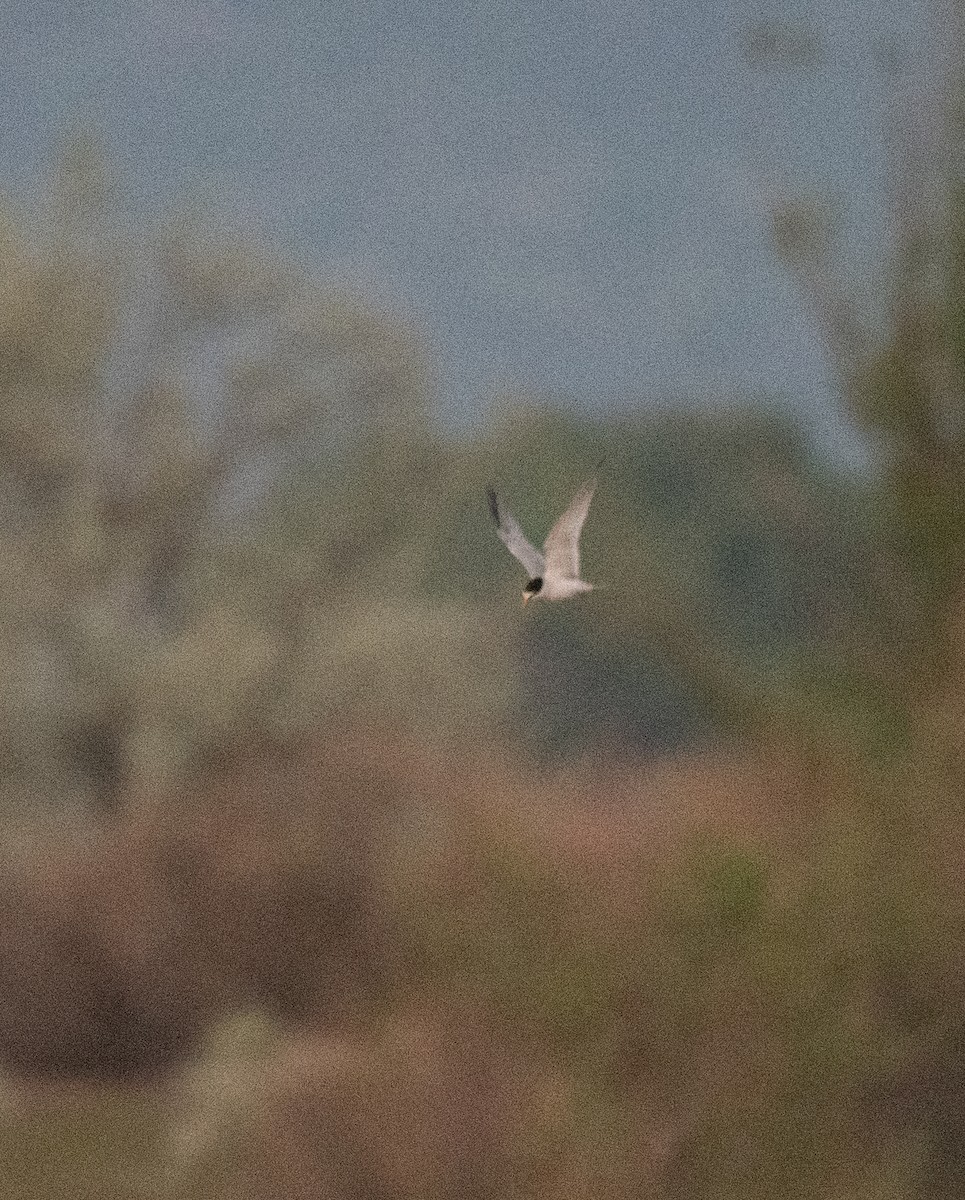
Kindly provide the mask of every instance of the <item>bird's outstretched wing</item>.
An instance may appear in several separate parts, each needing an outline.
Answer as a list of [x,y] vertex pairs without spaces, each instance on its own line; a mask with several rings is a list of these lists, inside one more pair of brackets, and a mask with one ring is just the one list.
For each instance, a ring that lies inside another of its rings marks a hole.
[[531,578],[541,577],[544,573],[546,564],[543,555],[529,542],[515,518],[499,502],[494,490],[491,486],[487,491],[490,510],[497,527],[497,533],[510,552],[525,568]]
[[583,484],[568,507],[552,527],[544,543],[547,573],[555,574],[563,578],[579,578],[580,573],[579,550],[579,539],[596,487],[596,480],[592,479]]

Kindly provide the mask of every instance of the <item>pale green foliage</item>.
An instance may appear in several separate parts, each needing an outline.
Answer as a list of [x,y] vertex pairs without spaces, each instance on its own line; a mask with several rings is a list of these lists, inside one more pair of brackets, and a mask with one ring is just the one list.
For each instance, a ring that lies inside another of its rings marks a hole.
[[[45,216],[32,231],[8,213],[0,225],[0,637],[6,666],[0,691],[3,756],[0,793],[8,800],[112,804],[123,787],[141,790],[175,782],[208,747],[320,720],[347,688],[321,678],[329,670],[353,677],[353,653],[370,663],[360,678],[386,695],[377,657],[421,656],[427,642],[450,644],[465,614],[434,615],[431,631],[417,611],[386,620],[370,606],[354,621],[346,615],[375,579],[389,613],[413,580],[385,570],[410,533],[405,516],[428,436],[428,374],[422,349],[405,327],[355,301],[324,293],[293,269],[238,241],[205,235],[203,222],[185,215],[158,232],[126,229],[114,218],[109,186],[95,144],[80,138],[65,151]],[[326,488],[308,527],[296,537],[271,536],[263,515],[272,509],[276,526],[293,526],[295,494],[280,512],[275,498],[299,464],[312,464],[313,489]],[[352,538],[372,542],[346,570]]]

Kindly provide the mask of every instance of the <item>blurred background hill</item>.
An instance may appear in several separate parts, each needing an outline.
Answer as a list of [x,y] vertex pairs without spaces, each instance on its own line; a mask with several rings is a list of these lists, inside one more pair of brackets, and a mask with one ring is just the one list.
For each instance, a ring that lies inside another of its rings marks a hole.
[[[955,1199],[965,1188],[962,754],[965,543],[965,372],[959,12],[927,9],[913,37],[895,13],[855,42],[848,21],[754,17],[727,27],[726,71],[692,32],[697,10],[665,13],[655,30],[688,70],[658,77],[662,132],[693,156],[681,177],[694,202],[644,233],[636,200],[641,137],[637,91],[649,60],[636,7],[612,5],[578,49],[588,11],[551,33],[545,13],[453,11],[415,57],[425,13],[396,41],[348,10],[304,18],[305,47],[336,36],[327,75],[296,40],[293,11],[181,3],[133,6],[129,25],[105,2],[64,21],[44,5],[24,5],[4,50],[23,99],[0,224],[0,812],[5,836],[0,914],[0,1180],[8,1196],[700,1198]],[[601,459],[600,486],[583,538],[586,576],[607,588],[576,603],[519,607],[520,574],[492,533],[484,496],[490,481],[535,536]],[[732,151],[747,117],[771,113],[749,143],[754,249],[709,218],[731,159],[703,180],[721,129]],[[341,242],[294,218],[333,147],[287,118],[309,93],[347,164],[322,197]],[[463,124],[409,158],[419,119],[442,136],[445,112],[429,68],[464,61],[478,73]],[[497,121],[466,175],[456,169],[504,86],[522,168],[509,173]],[[70,117],[35,170],[46,96]],[[592,103],[551,118],[585,90],[586,69],[617,44]],[[246,222],[224,164],[244,174],[264,214]],[[379,167],[346,148],[382,114]],[[207,195],[177,198],[187,145]],[[824,148],[815,112],[833,113],[850,134]],[[561,154],[538,155],[535,95]],[[557,84],[533,61],[556,46]],[[68,43],[90,52],[57,64]]]

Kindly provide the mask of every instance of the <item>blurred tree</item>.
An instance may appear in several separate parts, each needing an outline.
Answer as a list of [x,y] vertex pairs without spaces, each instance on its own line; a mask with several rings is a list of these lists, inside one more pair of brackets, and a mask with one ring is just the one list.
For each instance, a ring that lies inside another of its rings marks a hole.
[[[965,309],[965,191],[961,153],[962,49],[960,37],[947,57],[944,77],[915,80],[909,88],[901,54],[892,46],[884,47],[879,59],[890,209],[880,281],[881,311],[857,297],[839,271],[838,223],[826,199],[781,196],[773,202],[774,246],[809,300],[820,328],[846,412],[870,449],[874,496],[872,527],[876,589],[868,620],[889,650],[888,686],[906,700],[919,701],[946,675],[957,654],[957,614],[965,571],[965,363],[962,314]],[[776,31],[770,38],[755,38],[754,64],[786,65]],[[931,36],[947,44],[960,10],[956,2],[952,13],[937,10]]]
[[[183,216],[155,233],[124,228],[97,142],[79,136],[62,153],[46,210],[31,229],[6,213],[0,226],[0,632],[7,664],[1,689],[3,793],[30,801],[70,797],[107,812],[125,787],[163,778],[225,740],[267,731],[304,675],[320,668],[310,653],[312,613],[343,595],[347,575],[362,581],[403,537],[410,511],[417,511],[427,442],[429,389],[424,355],[413,336],[392,319],[320,290],[287,266],[229,237],[206,237],[199,221]],[[334,481],[314,538],[300,546],[273,544],[254,536],[284,482],[308,460]]]

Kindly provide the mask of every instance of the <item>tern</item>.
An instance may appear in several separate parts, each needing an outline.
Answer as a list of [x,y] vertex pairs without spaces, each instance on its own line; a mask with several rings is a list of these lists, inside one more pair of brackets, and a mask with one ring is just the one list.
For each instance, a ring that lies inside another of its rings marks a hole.
[[596,479],[590,479],[582,485],[567,508],[552,527],[546,538],[542,553],[530,543],[515,518],[499,501],[493,487],[487,489],[490,510],[497,527],[497,533],[510,552],[525,568],[529,577],[523,592],[523,604],[536,597],[549,600],[562,600],[594,590],[594,585],[580,578],[579,539],[596,487]]

